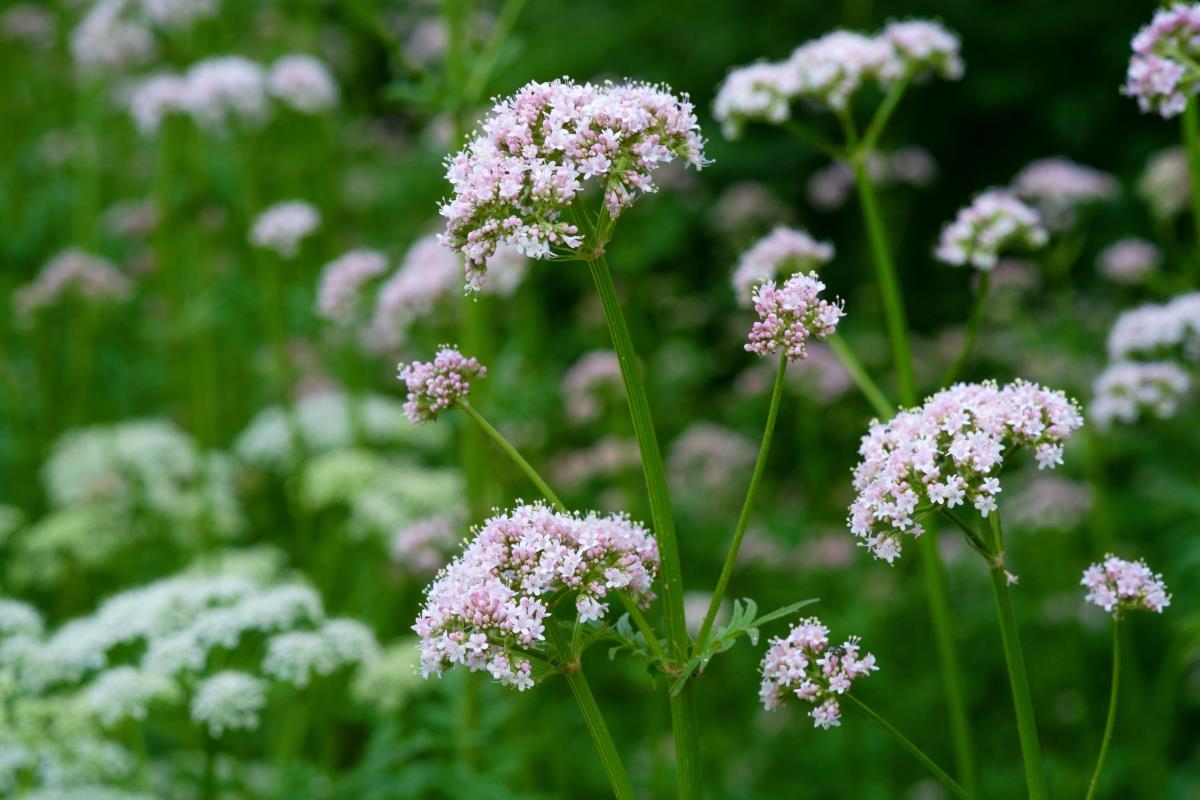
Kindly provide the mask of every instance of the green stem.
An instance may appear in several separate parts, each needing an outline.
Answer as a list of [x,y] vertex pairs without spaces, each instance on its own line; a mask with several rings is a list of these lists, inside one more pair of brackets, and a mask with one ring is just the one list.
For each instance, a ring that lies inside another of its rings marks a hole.
[[779,361],[775,376],[767,418],[757,457],[745,498],[719,578],[711,598],[708,609],[696,639],[694,648],[695,652],[700,652],[706,643],[727,588],[748,523],[765,469],[779,410],[788,362],[787,353],[780,353]]
[[[1185,107],[1182,117],[1182,126],[1183,142],[1187,156],[1192,189],[1191,194],[1191,202],[1194,232],[1200,250],[1200,110],[1197,106],[1198,98],[1192,97]],[[1191,258],[1186,260],[1193,277],[1200,268],[1200,253],[1194,252]]]
[[617,593],[635,625],[646,640],[651,652],[660,662],[667,659],[655,632],[636,603],[624,592]]
[[874,150],[879,138],[907,89],[910,79],[908,75],[894,83],[875,113],[862,139],[860,151],[869,156]]
[[1093,800],[1099,783],[1099,779],[1108,753],[1115,725],[1118,701],[1121,663],[1120,654],[1120,621],[1118,617],[1114,622],[1113,636],[1112,677],[1109,705],[1101,747],[1095,768],[1088,789],[1086,800]]
[[1044,800],[1048,797],[1042,765],[1042,759],[1030,689],[1009,590],[1008,578],[1003,561],[1004,548],[1002,531],[998,512],[992,512],[988,518],[994,556],[990,569],[993,591],[1000,627],[1001,637],[1013,698],[1028,791],[1029,800]]
[[[852,120],[848,114],[842,114],[841,120],[849,148],[855,153],[851,163],[872,253],[872,258],[884,304],[885,316],[893,351],[901,405],[909,408],[917,403],[915,379],[905,311],[896,271],[881,214],[866,163],[867,152],[861,147]],[[934,537],[923,537],[918,547],[922,554],[925,588],[947,703],[959,777],[974,791],[975,781],[967,717],[958,660],[951,628],[951,618],[944,570]]]
[[976,299],[968,323],[962,348],[956,359],[944,375],[941,382],[941,386],[949,386],[959,374],[973,352],[984,314],[991,284],[992,271],[984,271],[981,276]]
[[895,408],[869,374],[840,334],[834,333],[828,338],[827,343],[881,420],[890,419],[895,413]]
[[782,123],[785,128],[808,144],[831,158],[842,161],[846,156],[845,152],[829,139],[805,125],[789,117]]
[[521,469],[534,484],[547,500],[551,501],[560,510],[565,511],[566,507],[538,473],[510,442],[475,409],[466,400],[459,400],[457,406],[466,412]]
[[873,185],[870,179],[861,151],[851,162],[872,253],[876,274],[883,300],[887,325],[892,346],[901,403],[906,407],[916,404],[916,388],[904,306],[894,265]]
[[918,760],[944,785],[956,796],[965,800],[969,800],[973,796],[952,778],[918,747],[876,712],[852,694],[847,694],[840,698],[849,702],[881,726],[895,738],[899,744]]
[[[561,670],[571,689],[610,781],[615,796],[620,800],[631,800],[636,796],[617,748],[602,714],[583,672],[581,663],[574,656],[568,663],[564,664]],[[568,651],[556,623],[550,622],[546,627],[547,637],[561,658],[567,656]]]
[[464,101],[469,104],[477,102],[483,91],[507,40],[527,0],[506,0],[498,15],[487,42],[472,68],[464,86]]
[[[599,295],[622,375],[636,438],[639,445],[655,534],[659,545],[667,637],[672,658],[680,663],[686,659],[689,641],[684,614],[682,576],[678,547],[662,458],[636,353],[606,259],[601,255],[588,263]],[[698,724],[691,685],[671,698],[672,721],[674,733],[679,796],[685,800],[702,797]]]

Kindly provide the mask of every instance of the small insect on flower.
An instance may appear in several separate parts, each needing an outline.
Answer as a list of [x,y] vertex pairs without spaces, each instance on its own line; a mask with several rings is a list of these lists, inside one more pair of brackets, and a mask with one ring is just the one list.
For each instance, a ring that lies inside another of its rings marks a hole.
[[534,685],[532,656],[545,656],[546,627],[551,610],[550,596],[572,593],[579,623],[601,619],[607,613],[609,592],[622,591],[643,608],[653,600],[652,584],[660,562],[655,538],[644,528],[623,515],[571,514],[556,512],[539,503],[519,505],[486,521],[469,544],[426,590],[425,603],[412,629],[420,636],[421,666],[424,676],[439,675],[456,664],[474,671],[487,670],[499,683],[523,690]]
[[811,270],[828,262],[835,256],[832,244],[817,241],[803,230],[779,226],[744,252],[737,264],[731,280],[740,305],[751,306],[755,287],[767,280],[772,280]]
[[651,176],[658,167],[680,159],[699,169],[706,164],[696,114],[686,96],[676,97],[668,88],[635,82],[580,85],[566,78],[546,83],[530,82],[515,94],[497,103],[466,147],[447,161],[447,176],[455,194],[440,207],[448,225],[441,241],[467,258],[469,291],[482,285],[487,260],[498,244],[507,244],[530,258],[542,259],[572,253],[583,244],[583,232],[563,216],[591,181],[601,186],[607,215],[614,219],[642,194],[657,191]]
[[984,517],[996,509],[1005,452],[1019,446],[1031,449],[1040,468],[1052,468],[1061,463],[1064,441],[1084,423],[1078,405],[1061,393],[1019,380],[1001,388],[993,382],[955,385],[929,397],[921,407],[901,411],[890,422],[873,422],[858,448],[862,459],[854,470],[854,485],[857,495],[850,507],[849,529],[875,557],[891,563],[901,554],[901,534],[917,537],[924,533],[920,518],[940,507],[951,508],[969,503]]
[[1160,613],[1170,604],[1171,596],[1167,591],[1161,574],[1152,573],[1143,560],[1130,561],[1108,554],[1103,561],[1089,566],[1083,573],[1081,585],[1087,588],[1086,601],[1094,604],[1118,618],[1127,610],[1143,610]]
[[806,343],[811,338],[823,340],[832,335],[845,312],[840,302],[830,302],[818,297],[826,285],[814,274],[795,274],[778,287],[774,280],[769,280],[758,287],[753,296],[754,307],[759,319],[752,326],[744,350],[766,357],[782,349],[790,362],[806,358]]
[[982,271],[989,271],[995,266],[1001,254],[1017,249],[1038,249],[1048,242],[1048,234],[1037,211],[1022,202],[1007,190],[993,189],[979,194],[969,205],[959,211],[954,221],[944,228],[935,252],[937,259],[954,266],[971,265]]
[[874,656],[870,653],[862,654],[859,637],[851,637],[838,647],[829,644],[829,629],[813,616],[794,625],[786,637],[773,638],[761,664],[760,699],[767,710],[778,709],[792,696],[814,705],[809,715],[814,721],[814,726],[824,729],[841,725],[839,698],[849,690],[854,681],[878,670]]
[[457,401],[469,395],[471,380],[486,377],[487,369],[473,357],[465,357],[456,348],[446,345],[440,349],[432,362],[415,362],[399,365],[398,378],[407,386],[408,394],[404,407],[406,415],[414,423],[434,421],[440,412],[449,408]]

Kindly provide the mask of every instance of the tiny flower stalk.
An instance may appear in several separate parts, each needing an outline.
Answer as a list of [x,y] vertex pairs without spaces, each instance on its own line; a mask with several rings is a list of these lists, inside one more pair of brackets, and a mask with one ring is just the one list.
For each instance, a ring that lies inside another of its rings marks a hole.
[[[1197,99],[1194,95],[1187,103],[1182,116],[1183,141],[1187,155],[1188,166],[1192,186],[1200,186],[1200,110]],[[1191,192],[1191,209],[1194,231],[1198,242],[1197,246],[1198,250],[1187,262],[1193,277],[1200,273],[1200,192]]]
[[542,494],[544,498],[548,500],[561,510],[566,510],[565,506],[536,470],[529,463],[512,444],[473,407],[465,399],[457,401],[456,405],[477,423],[480,427],[519,467]]
[[961,373],[973,353],[985,313],[991,286],[991,271],[984,271],[980,275],[975,302],[968,321],[961,349],[954,361],[943,376],[941,383],[943,387],[951,385]]
[[1089,783],[1086,800],[1091,800],[1095,797],[1114,731],[1118,705],[1121,666],[1120,645],[1120,617],[1114,619],[1112,629],[1112,675],[1108,710],[1098,758]]

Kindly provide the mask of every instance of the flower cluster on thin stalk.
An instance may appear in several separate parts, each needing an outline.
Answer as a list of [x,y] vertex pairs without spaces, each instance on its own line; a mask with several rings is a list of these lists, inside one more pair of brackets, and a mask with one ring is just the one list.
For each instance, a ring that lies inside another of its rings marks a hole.
[[1093,399],[1089,409],[1089,416],[1099,427],[1107,429],[1115,422],[1132,423],[1145,415],[1164,419],[1174,416],[1181,402],[1191,389],[1191,379],[1188,373],[1174,363],[1169,361],[1153,362],[1118,361],[1109,365],[1096,378],[1093,384]]
[[301,241],[315,232],[321,223],[320,213],[310,204],[304,201],[294,200],[278,203],[264,210],[254,221],[249,236],[250,243],[256,247],[272,250],[281,257],[287,259],[294,258],[298,253]]
[[831,646],[828,628],[815,617],[805,619],[793,626],[787,636],[773,638],[761,664],[760,699],[767,710],[779,709],[791,696],[814,705],[809,714],[816,727],[827,729],[841,725],[841,712],[838,698],[848,692],[855,681],[879,669],[871,652],[863,655],[859,637],[850,637],[840,645]]
[[34,280],[15,291],[12,301],[14,317],[24,325],[31,325],[46,310],[62,303],[68,298],[75,297],[90,305],[101,306],[116,304],[128,300],[133,290],[133,283],[112,264],[104,259],[76,249],[69,249],[59,254],[44,265]]
[[969,265],[983,271],[992,270],[1002,254],[1016,250],[1033,250],[1044,246],[1048,240],[1048,234],[1037,211],[1025,204],[1008,190],[992,189],[979,194],[968,206],[960,210],[955,219],[943,229],[935,252],[938,259],[954,266]]
[[1132,52],[1122,93],[1136,99],[1142,112],[1156,112],[1165,119],[1181,114],[1200,86],[1200,68],[1196,65],[1200,54],[1200,4],[1175,3],[1172,7],[1159,9],[1150,22],[1135,35],[1131,43]]
[[743,349],[763,357],[782,351],[790,362],[806,358],[806,345],[810,338],[824,340],[834,333],[844,311],[841,303],[827,301],[819,296],[826,286],[814,274],[795,274],[779,285],[770,280],[758,286],[753,295],[754,310],[758,318],[753,324]]
[[1108,355],[1112,359],[1175,357],[1188,361],[1200,361],[1200,291],[1179,295],[1164,304],[1147,304],[1121,314],[1110,330],[1107,342]]
[[1117,181],[1109,174],[1061,157],[1037,159],[1023,168],[1012,181],[1012,190],[1022,199],[1033,204],[1041,214],[1043,224],[1052,231],[1062,231],[1074,226],[1078,207],[1110,199],[1116,196],[1118,189]]
[[467,289],[477,288],[486,272],[486,261],[500,243],[509,245],[530,258],[579,255],[584,233],[567,213],[590,181],[601,187],[606,215],[613,220],[641,194],[656,191],[652,173],[660,166],[681,159],[698,169],[706,163],[698,123],[691,103],[663,87],[634,82],[581,85],[565,78],[545,83],[533,82],[496,104],[466,147],[447,161],[447,177],[455,194],[440,207],[448,225],[441,241],[466,257]]
[[1160,613],[1170,604],[1171,599],[1161,575],[1153,573],[1143,560],[1129,561],[1108,553],[1103,560],[1086,568],[1080,583],[1088,589],[1085,600],[1120,618],[1126,611],[1139,610]]
[[714,103],[714,115],[721,124],[727,137],[736,138],[749,121],[779,124],[790,118],[792,103],[799,102],[837,112],[845,109],[862,86],[872,82],[885,90],[901,80],[916,80],[935,74],[947,79],[959,79],[964,70],[958,37],[937,23],[924,20],[905,20],[891,23],[875,36],[838,29],[800,46],[785,61],[761,62],[731,71],[719,88]]
[[471,381],[485,377],[488,370],[473,357],[466,357],[453,347],[443,346],[431,362],[414,362],[399,366],[398,379],[406,385],[408,394],[404,407],[406,415],[414,423],[429,422],[435,420],[440,412],[449,408],[469,394]]
[[426,677],[439,674],[456,665],[490,673],[499,683],[523,690],[535,684],[533,658],[548,660],[545,627],[557,609],[557,601],[573,593],[577,622],[586,623],[602,619],[608,611],[607,597],[613,592],[626,592],[632,601],[645,607],[653,599],[652,584],[658,570],[658,548],[651,533],[624,515],[570,514],[554,511],[539,503],[519,505],[486,521],[461,553],[426,590],[425,602],[413,628],[420,638],[421,668]]
[[831,243],[817,241],[804,230],[780,226],[758,241],[741,255],[733,272],[732,283],[740,304],[747,306],[751,305],[755,287],[765,281],[789,276],[795,273],[808,272],[829,262],[834,256],[834,247]]
[[918,408],[903,410],[888,422],[874,422],[858,448],[862,459],[854,470],[855,499],[851,505],[848,523],[851,532],[877,558],[892,563],[901,553],[903,536],[919,537],[923,532],[921,518],[940,508],[950,509],[970,504],[984,517],[996,510],[1001,485],[998,477],[1007,455],[1018,448],[1030,448],[1040,468],[1053,468],[1062,463],[1063,446],[1068,437],[1082,426],[1084,420],[1077,404],[1061,393],[1019,380],[1001,387],[994,383],[957,384],[930,397]]
[[1142,283],[1159,270],[1162,263],[1162,254],[1160,249],[1152,243],[1143,239],[1129,238],[1120,240],[1105,248],[1098,256],[1096,262],[1097,271],[1107,280],[1120,284],[1137,284]]

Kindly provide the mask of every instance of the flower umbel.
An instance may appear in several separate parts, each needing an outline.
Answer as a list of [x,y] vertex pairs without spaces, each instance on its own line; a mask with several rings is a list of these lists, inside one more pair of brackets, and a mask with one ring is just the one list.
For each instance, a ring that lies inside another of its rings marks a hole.
[[834,257],[834,249],[831,244],[813,239],[806,231],[780,226],[757,242],[741,256],[733,274],[732,282],[740,304],[751,305],[754,288],[764,281],[810,270],[826,263]]
[[399,367],[398,378],[407,386],[408,394],[404,409],[409,419],[415,423],[433,421],[441,411],[445,410],[469,393],[471,380],[486,377],[487,371],[474,357],[466,357],[453,347],[443,345],[432,362],[413,362]]
[[1023,203],[1008,191],[993,189],[981,193],[966,207],[959,211],[954,221],[943,230],[935,253],[939,260],[955,266],[970,265],[984,271],[992,270],[1002,253],[1017,249],[1038,249],[1047,243],[1048,235],[1037,211]]
[[859,446],[862,461],[854,468],[854,487],[858,494],[850,507],[849,529],[875,557],[891,563],[900,555],[902,534],[918,537],[924,532],[919,519],[939,507],[952,508],[969,503],[984,517],[996,509],[996,495],[1002,490],[997,476],[1004,465],[1004,453],[1023,446],[1032,449],[1040,469],[1060,465],[1064,441],[1084,423],[1077,404],[1062,394],[1022,380],[1000,387],[991,381],[979,384],[957,384],[928,398],[921,407],[902,411],[887,423],[875,421]]
[[[657,190],[651,174],[660,166],[680,158],[698,169],[706,163],[698,123],[690,101],[673,95],[668,88],[635,82],[580,85],[566,78],[546,83],[531,82],[515,94],[497,103],[467,146],[447,161],[447,174],[455,194],[440,209],[448,224],[442,242],[462,254],[477,272],[500,243],[508,244],[529,257],[541,259],[570,253],[584,244],[579,228],[563,216],[591,179],[601,186],[608,215],[614,219],[641,194]],[[473,275],[467,289],[477,289],[482,276]]]
[[1142,112],[1156,112],[1165,119],[1182,113],[1190,97],[1195,95],[1200,84],[1200,72],[1195,65],[1200,52],[1200,4],[1177,3],[1171,7],[1158,10],[1150,23],[1137,33],[1131,43],[1133,52],[1128,67],[1123,93],[1136,99]]
[[833,333],[844,313],[842,305],[822,299],[819,294],[826,286],[814,274],[795,274],[778,287],[774,281],[768,281],[759,286],[753,297],[755,311],[759,318],[751,328],[745,350],[766,357],[782,349],[790,362],[806,358],[806,342],[812,337],[824,340]]
[[419,635],[423,675],[439,675],[457,663],[473,671],[486,670],[499,682],[523,690],[533,685],[531,654],[544,651],[546,618],[555,611],[554,600],[562,593],[573,593],[579,622],[601,619],[608,609],[605,599],[610,591],[624,591],[644,607],[655,597],[650,587],[658,569],[658,545],[647,530],[624,515],[564,514],[539,504],[524,504],[487,520],[461,554],[427,587],[425,603],[412,629]]
[[760,698],[768,711],[779,708],[790,694],[815,706],[809,713],[816,727],[824,729],[840,725],[840,708],[838,697],[846,693],[854,681],[878,670],[873,654],[862,655],[859,637],[850,637],[840,646],[830,646],[828,628],[815,617],[803,620],[792,628],[787,637],[773,638],[761,664]]
[[1103,561],[1089,566],[1083,573],[1081,584],[1089,590],[1085,599],[1117,617],[1127,610],[1143,610],[1160,613],[1170,604],[1171,596],[1167,591],[1161,575],[1152,573],[1143,560],[1130,561],[1108,554]]

